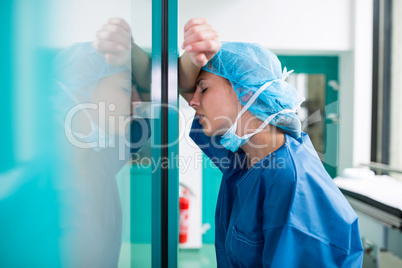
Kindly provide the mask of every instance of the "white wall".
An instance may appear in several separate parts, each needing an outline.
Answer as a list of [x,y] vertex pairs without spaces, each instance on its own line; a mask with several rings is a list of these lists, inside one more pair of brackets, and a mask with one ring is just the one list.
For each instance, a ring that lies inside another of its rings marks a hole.
[[[179,5],[179,35],[186,21],[193,17],[206,17],[219,32],[222,40],[229,40],[233,41],[246,40],[260,43],[274,50],[282,49],[297,50],[325,50],[334,51],[351,49],[352,42],[350,25],[352,20],[351,11],[351,0],[259,0],[206,0],[202,1],[188,0],[180,0]],[[69,1],[61,0],[49,1],[49,28],[52,34],[49,35],[49,43],[56,47],[62,47],[77,42],[93,40],[96,32],[110,17],[120,17],[132,22],[133,34],[141,45],[150,47],[151,41],[152,0],[115,0],[87,1],[73,0]],[[182,42],[181,35],[178,42]]]
[[130,23],[135,41],[142,47],[151,47],[152,37],[151,33],[152,27],[152,0],[89,0],[84,1],[78,0],[56,0],[54,1],[49,1],[49,30],[51,34],[48,37],[47,44],[53,47],[65,47],[76,42],[80,42],[93,41],[95,37],[96,32],[107,22],[109,18],[116,17],[122,18]]
[[[179,0],[179,33],[181,33],[185,23],[192,17],[205,17],[218,31],[222,40],[256,42],[268,47],[273,50],[319,50],[342,51],[351,49],[351,0],[345,0],[245,0],[206,0],[202,1],[190,0]],[[182,39],[178,38],[181,44]]]

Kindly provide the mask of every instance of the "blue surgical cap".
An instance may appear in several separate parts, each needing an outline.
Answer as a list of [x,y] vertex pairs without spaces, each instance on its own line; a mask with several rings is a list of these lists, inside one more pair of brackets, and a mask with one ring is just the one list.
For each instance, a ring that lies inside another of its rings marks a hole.
[[[239,99],[241,105],[245,106],[248,100],[261,86],[270,81],[274,81],[271,85],[266,88],[258,97],[256,101],[250,106],[248,110],[262,121],[265,121],[270,115],[275,114],[285,109],[294,109],[301,103],[296,89],[291,85],[284,81],[281,64],[276,55],[269,50],[258,44],[251,43],[231,42],[222,42],[222,46],[218,53],[201,69],[229,80]],[[278,114],[270,123],[295,138],[299,138],[301,131],[301,125],[300,120],[296,114],[292,113]]]
[[107,63],[103,55],[102,55],[95,50],[90,42],[84,42],[82,43],[75,43],[58,54],[55,60],[54,65],[56,77],[56,81],[65,89],[77,96],[80,101],[88,100],[90,95],[97,84],[102,78],[115,74],[129,69],[125,65],[113,66]]
[[53,105],[53,108],[56,118],[63,120],[70,109],[76,105],[88,102],[91,94],[100,80],[108,76],[124,71],[129,70],[125,65],[113,66],[107,63],[103,55],[102,55],[95,50],[90,42],[83,42],[81,43],[76,43],[61,51],[55,58],[53,63],[54,83],[55,81],[54,90],[49,97]]

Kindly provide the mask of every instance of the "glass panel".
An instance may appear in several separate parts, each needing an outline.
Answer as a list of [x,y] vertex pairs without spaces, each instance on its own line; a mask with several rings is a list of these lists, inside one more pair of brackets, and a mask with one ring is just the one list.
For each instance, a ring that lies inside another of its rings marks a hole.
[[[83,107],[71,116],[71,125],[63,125],[72,137],[86,144],[94,142],[92,148],[79,148],[69,140],[65,145],[67,152],[64,165],[71,167],[65,176],[70,178],[71,188],[69,218],[73,218],[78,230],[65,235],[65,241],[61,250],[63,263],[68,263],[74,266],[110,266],[129,267],[134,266],[151,267],[151,234],[150,227],[152,222],[151,207],[151,165],[148,160],[151,159],[150,144],[151,136],[149,111],[151,71],[152,9],[152,2],[125,0],[116,5],[115,1],[86,2],[84,6],[81,2],[64,2],[54,5],[54,14],[63,14],[57,20],[59,33],[54,35],[68,42],[60,43],[60,49],[65,49],[56,59],[56,70],[61,72],[61,78],[57,77],[61,89],[55,104],[60,109],[61,103],[70,105],[63,112],[80,104]],[[91,23],[88,27],[88,15],[95,7],[97,12],[91,13]],[[62,120],[70,114],[62,113]],[[89,42],[75,44],[78,40]],[[70,33],[67,39],[62,33]],[[119,50],[115,50],[117,45],[123,46]],[[62,208],[61,213],[66,213],[67,209]],[[79,29],[78,25],[87,25]]]
[[[131,27],[135,44],[133,48],[131,57],[132,63],[133,82],[137,85],[138,96],[140,103],[133,105],[134,117],[134,127],[131,128],[131,137],[133,142],[138,142],[138,146],[132,146],[132,154],[130,169],[130,184],[125,187],[122,184],[122,189],[130,193],[129,198],[124,202],[129,205],[125,215],[127,215],[127,220],[130,232],[127,240],[123,240],[123,245],[122,250],[127,250],[131,259],[129,266],[120,262],[119,267],[152,267],[152,254],[151,250],[152,244],[151,238],[152,219],[152,180],[151,180],[153,164],[151,161],[152,157],[151,144],[153,130],[151,131],[150,105],[151,101],[151,82],[152,28],[152,1],[132,0],[131,17]],[[128,256],[122,254],[121,257]]]
[[59,235],[63,227],[59,222],[61,217],[59,200],[60,196],[56,188],[58,184],[56,173],[61,160],[56,157],[55,151],[62,150],[55,142],[55,135],[57,127],[48,98],[52,92],[50,67],[54,53],[45,43],[45,38],[48,33],[48,8],[49,1],[2,1],[0,10],[1,30],[0,45],[4,54],[0,64],[0,73],[2,84],[2,89],[0,93],[1,105],[0,180],[0,252],[0,267],[60,267]]
[[[402,111],[400,108],[400,104],[402,101],[402,95],[401,91],[402,83],[402,76],[400,75],[402,72],[402,1],[393,1],[392,4],[392,50],[391,59],[392,65],[391,76],[391,117],[390,134],[391,138],[389,152],[390,150],[390,166],[396,168],[401,169],[402,165],[402,142],[400,138],[402,135],[402,125],[400,119],[402,115]],[[392,173],[392,176],[396,177],[402,180],[402,174]]]
[[[105,1],[60,1],[40,0],[33,2],[21,1],[6,1],[1,10],[2,25],[8,25],[1,42],[7,55],[1,68],[5,89],[1,91],[2,108],[7,116],[3,122],[8,131],[1,138],[2,159],[0,166],[0,214],[4,216],[0,223],[0,267],[151,267],[152,186],[151,125],[151,105],[152,1],[135,0]],[[123,46],[116,52],[117,43]],[[3,74],[9,79],[4,81]]]
[[298,91],[300,96],[305,98],[305,102],[301,106],[301,108],[298,112],[299,117],[303,125],[302,130],[308,134],[315,148],[324,162],[325,146],[324,132],[325,130],[325,113],[325,100],[326,78],[325,74],[320,74],[292,73],[289,77],[287,81],[295,87]]

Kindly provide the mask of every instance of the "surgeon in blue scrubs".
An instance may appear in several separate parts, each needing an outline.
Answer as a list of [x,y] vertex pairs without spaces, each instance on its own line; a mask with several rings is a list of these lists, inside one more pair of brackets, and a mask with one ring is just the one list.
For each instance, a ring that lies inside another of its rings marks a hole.
[[[361,267],[363,255],[357,216],[324,168],[307,134],[301,131],[301,124],[296,112],[303,100],[299,98],[296,89],[285,81],[289,73],[282,66],[275,54],[258,44],[229,42],[218,45],[216,40],[209,42],[209,47],[220,48],[211,56],[211,50],[203,54],[201,48],[208,46],[197,41],[197,36],[201,36],[207,23],[201,19],[193,19],[186,25],[183,46],[190,55],[192,64],[201,69],[195,82],[195,91],[189,87],[181,91],[182,95],[196,111],[190,135],[195,142],[223,173],[216,209],[216,235],[215,242],[218,267]],[[180,81],[182,89],[185,81],[190,86],[189,77],[181,76]],[[195,60],[202,58],[204,62]]]

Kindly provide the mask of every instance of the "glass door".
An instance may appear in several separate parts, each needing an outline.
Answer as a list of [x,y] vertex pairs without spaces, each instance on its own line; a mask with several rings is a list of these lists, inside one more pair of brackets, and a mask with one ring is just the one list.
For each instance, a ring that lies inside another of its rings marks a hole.
[[152,174],[152,214],[153,218],[152,227],[152,267],[177,267],[178,237],[178,166],[177,162],[178,146],[178,104],[177,59],[178,55],[177,40],[177,0],[170,1],[164,0],[153,0],[153,20],[152,87],[153,121],[152,128],[155,132],[152,145],[152,156],[155,168]]
[[177,1],[156,0],[88,1],[57,1],[41,0],[31,4],[26,1],[3,1],[1,5],[2,25],[1,47],[6,54],[0,65],[3,84],[1,93],[2,111],[0,182],[0,234],[0,267],[30,266],[51,267],[176,267],[178,246],[178,183],[176,157],[178,151],[177,68]]
[[332,178],[337,177],[338,155],[338,120],[339,116],[338,93],[338,57],[330,56],[278,56],[283,66],[285,66],[290,70],[296,70],[288,77],[288,82],[297,88],[300,96],[305,97],[305,101],[301,106],[300,112],[298,113],[302,123],[302,130],[308,134],[325,168]]

